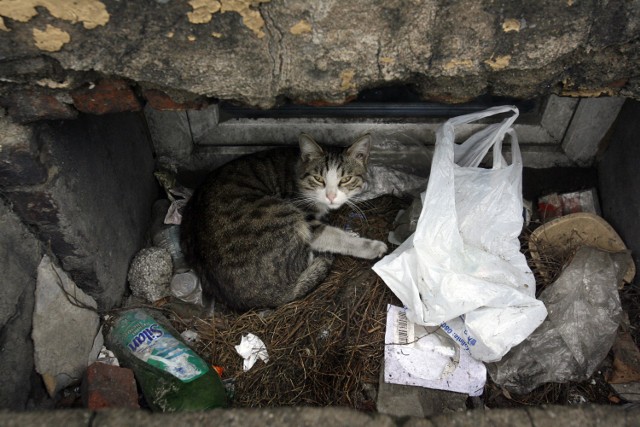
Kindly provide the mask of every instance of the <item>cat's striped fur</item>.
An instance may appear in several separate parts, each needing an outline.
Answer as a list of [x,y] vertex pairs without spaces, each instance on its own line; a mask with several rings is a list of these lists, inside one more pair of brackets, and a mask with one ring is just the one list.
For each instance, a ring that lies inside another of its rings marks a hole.
[[319,219],[331,209],[336,209],[361,192],[366,186],[365,176],[371,138],[367,135],[355,141],[347,150],[322,148],[306,135],[301,135],[299,149],[280,149],[257,153],[234,160],[211,174],[194,193],[185,210],[181,230],[181,241],[187,259],[201,277],[204,290],[232,308],[243,310],[252,308],[275,307],[304,296],[324,278],[332,262],[331,254],[336,253],[371,259],[382,256],[388,248],[381,242],[352,236],[340,229],[323,224]]

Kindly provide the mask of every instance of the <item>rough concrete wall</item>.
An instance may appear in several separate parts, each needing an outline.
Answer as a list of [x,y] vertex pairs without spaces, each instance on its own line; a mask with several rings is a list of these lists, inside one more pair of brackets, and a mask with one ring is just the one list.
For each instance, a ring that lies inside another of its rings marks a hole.
[[119,302],[125,290],[126,278],[129,262],[142,243],[149,219],[152,204],[158,194],[158,187],[153,175],[154,163],[151,146],[142,115],[134,113],[124,113],[99,116],[90,115],[81,120],[42,122],[29,126],[14,125],[7,117],[0,120],[0,192],[10,202],[22,220],[34,230],[45,245],[50,248],[60,261],[62,266],[82,289],[97,300],[101,308],[110,308]]
[[235,100],[264,107],[272,106],[281,97],[307,103],[340,103],[350,99],[363,89],[381,85],[405,83],[414,85],[425,99],[459,102],[484,94],[529,98],[551,93],[573,96],[618,95],[640,99],[640,2],[623,0],[582,0],[515,2],[508,0],[460,0],[441,2],[434,0],[337,1],[315,0],[199,0],[132,2],[113,0],[82,0],[71,2],[28,0],[17,2],[0,2],[0,87],[5,107],[16,109],[27,96],[48,107],[50,115],[71,116],[83,106],[74,95],[73,90],[90,90],[92,83],[106,76],[127,79],[147,99],[151,89],[162,89],[179,101],[198,98]]
[[[620,235],[632,253],[636,265],[640,267],[640,224],[638,220],[640,216],[640,175],[638,171],[640,152],[640,102],[634,101],[627,101],[621,111],[616,124],[609,138],[609,144],[598,165],[599,187],[603,215]],[[640,283],[640,278],[636,275],[635,283]]]
[[34,364],[33,353],[33,344],[31,337],[32,314],[34,305],[34,296],[37,274],[37,268],[42,256],[43,251],[39,241],[27,229],[1,198],[0,200],[0,270],[2,274],[0,281],[0,374],[3,384],[0,388],[0,408],[18,410],[25,408],[31,387],[30,379]]

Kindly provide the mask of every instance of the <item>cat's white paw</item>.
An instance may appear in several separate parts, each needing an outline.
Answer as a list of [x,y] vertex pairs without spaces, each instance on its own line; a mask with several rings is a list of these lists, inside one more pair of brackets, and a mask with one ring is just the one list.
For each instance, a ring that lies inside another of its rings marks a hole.
[[367,259],[373,259],[382,257],[388,251],[387,245],[383,242],[375,240],[366,240],[364,246],[361,257]]

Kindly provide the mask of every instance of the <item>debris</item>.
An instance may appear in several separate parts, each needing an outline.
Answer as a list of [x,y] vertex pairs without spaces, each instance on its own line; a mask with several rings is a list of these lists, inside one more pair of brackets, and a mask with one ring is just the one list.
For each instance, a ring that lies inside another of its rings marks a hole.
[[265,363],[269,362],[269,358],[266,347],[261,339],[249,332],[247,335],[243,335],[240,344],[235,346],[237,353],[244,358],[243,367],[244,371],[247,371],[253,367],[258,358]]
[[429,328],[415,324],[407,319],[404,309],[389,304],[387,316],[387,328],[385,338],[384,381],[388,383],[417,386],[462,393],[472,396],[482,395],[486,379],[486,369],[483,363],[475,360],[466,352],[460,350],[456,343],[438,327]]
[[154,173],[155,177],[164,189],[170,202],[171,202],[169,208],[165,210],[166,214],[164,217],[164,224],[173,224],[177,225],[181,224],[182,217],[181,212],[186,205],[193,192],[191,189],[182,186],[177,182],[174,172],[164,169]]
[[218,407],[226,407],[228,403],[223,384],[215,371],[186,344],[175,338],[179,334],[155,312],[153,316],[143,309],[133,309],[122,312],[115,320],[108,336],[109,346],[115,353],[123,365],[133,370],[149,405],[155,411],[178,411],[201,410]]
[[149,231],[153,245],[159,247],[166,249],[169,253],[173,262],[173,269],[176,273],[188,270],[180,245],[180,225],[175,225],[165,224],[164,219],[171,207],[169,200],[165,199],[160,199],[155,202],[152,208],[152,214],[151,223]]
[[103,345],[98,356],[97,361],[98,362],[109,365],[114,366],[120,366],[117,358],[113,352],[105,347]]
[[521,394],[528,393],[540,384],[552,382],[582,381],[588,379],[606,356],[613,343],[622,314],[617,287],[628,264],[629,254],[625,252],[613,254],[586,246],[577,251],[574,257],[555,282],[541,293],[540,298],[546,305],[549,315],[542,325],[521,344],[515,347],[499,362],[488,365],[488,370],[494,382],[513,392]]
[[203,306],[202,289],[201,283],[197,275],[192,271],[191,270],[184,272],[175,274],[171,280],[170,287],[172,295],[185,302],[201,306]]
[[[195,343],[199,338],[198,333],[194,331],[190,330],[184,330],[180,335],[182,339],[188,343]],[[220,373],[216,368],[216,372]]]
[[546,222],[562,216],[574,213],[583,212],[592,213],[597,215],[601,214],[596,188],[590,188],[592,189],[561,194],[553,193],[543,196],[538,199],[538,215],[542,222]]
[[133,372],[129,369],[100,363],[93,363],[87,369],[83,379],[81,388],[82,400],[84,407],[90,410],[97,410],[109,408],[122,408],[139,409],[137,387]]
[[78,288],[65,272],[53,264],[50,258],[45,254],[38,268],[32,336],[34,343],[35,370],[42,376],[48,393],[52,397],[60,390],[81,379],[89,361],[94,361],[100,349],[94,344],[99,333],[100,321],[95,300]]
[[422,201],[423,195],[421,196],[414,197],[411,204],[408,209],[399,211],[393,224],[393,230],[389,232],[388,241],[399,246],[415,232],[420,214],[423,206]]
[[640,351],[636,345],[629,331],[628,319],[625,319],[618,330],[617,336],[612,349],[614,359],[612,369],[606,377],[607,381],[618,394],[626,400],[632,402],[636,402],[640,401]]
[[631,336],[628,331],[618,331],[617,337],[613,347],[614,360],[612,373],[607,377],[607,381],[612,384],[635,382],[640,382],[640,353]]
[[[554,281],[555,277],[577,249],[585,245],[611,252],[623,251],[627,249],[623,241],[613,228],[602,218],[594,213],[585,213],[570,214],[553,220],[539,227],[531,233],[528,244],[532,260],[542,279],[548,284]],[[625,271],[624,282],[630,283],[635,275],[635,266],[631,258]]]

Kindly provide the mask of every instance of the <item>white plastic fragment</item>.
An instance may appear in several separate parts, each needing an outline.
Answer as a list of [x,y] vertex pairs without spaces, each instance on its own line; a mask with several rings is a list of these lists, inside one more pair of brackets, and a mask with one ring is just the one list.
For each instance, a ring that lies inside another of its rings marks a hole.
[[196,342],[199,338],[197,332],[190,330],[186,330],[180,334],[181,338],[185,340],[188,343],[192,343]]
[[102,346],[97,359],[97,362],[103,363],[109,365],[116,366],[120,366],[119,361],[113,352],[105,347],[106,346]]
[[262,340],[253,334],[249,333],[243,336],[239,345],[235,346],[237,353],[244,358],[243,369],[245,372],[252,368],[259,357],[264,363],[268,362],[269,358],[266,347]]

